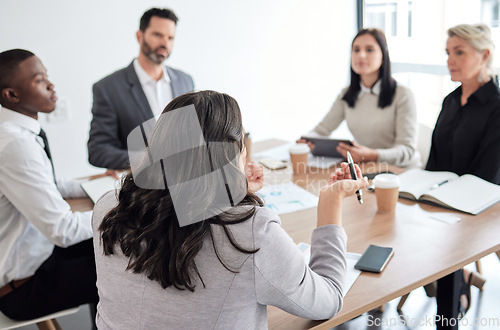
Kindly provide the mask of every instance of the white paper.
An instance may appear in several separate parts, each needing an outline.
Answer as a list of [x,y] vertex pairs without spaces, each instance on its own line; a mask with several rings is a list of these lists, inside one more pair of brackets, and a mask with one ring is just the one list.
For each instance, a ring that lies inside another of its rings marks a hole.
[[436,220],[450,224],[453,224],[461,220],[462,219],[458,216],[454,214],[447,213],[441,212],[436,212],[434,213],[428,213],[428,217],[432,219]]
[[436,189],[432,190],[426,194],[451,207],[468,213],[477,214],[489,207],[500,201],[500,186],[484,180],[472,175],[466,174],[458,178],[440,186]]
[[[345,297],[347,293],[350,289],[358,277],[361,273],[361,271],[354,268],[354,266],[361,256],[362,255],[358,253],[354,253],[348,252],[346,254],[346,266],[347,270],[346,279],[344,287],[344,291],[343,296]],[[307,264],[309,264],[311,254],[310,245],[306,243],[300,242],[297,246],[303,254]]]
[[253,157],[257,159],[267,158],[268,159],[275,159],[283,161],[290,161],[290,157],[289,152],[290,147],[294,145],[296,143],[285,143],[285,144],[257,153],[253,154]]
[[82,188],[92,201],[94,204],[106,193],[112,190],[120,188],[119,187],[120,180],[115,179],[110,176],[104,176],[104,177],[81,183]]
[[308,159],[308,166],[322,169],[326,169],[331,167],[342,162],[343,158],[316,156],[309,154]]
[[309,264],[310,260],[311,253],[310,249],[310,245],[306,243],[301,242],[297,244],[297,245],[299,249],[302,253],[304,257],[307,264]]
[[422,195],[430,191],[437,184],[439,184],[448,180],[453,180],[459,176],[451,172],[435,171],[426,171],[418,168],[414,168],[406,171],[400,174],[399,176],[401,183],[399,190],[401,192],[410,192],[416,200]]
[[350,289],[358,277],[361,273],[361,271],[354,268],[354,266],[361,257],[361,254],[357,253],[347,252],[346,255],[347,269],[347,273],[345,285],[344,290],[344,297]]
[[279,214],[283,214],[297,211],[314,207],[316,207],[318,202],[318,197],[290,182],[288,182],[283,184],[264,186],[258,193],[265,202],[266,206],[274,210]]

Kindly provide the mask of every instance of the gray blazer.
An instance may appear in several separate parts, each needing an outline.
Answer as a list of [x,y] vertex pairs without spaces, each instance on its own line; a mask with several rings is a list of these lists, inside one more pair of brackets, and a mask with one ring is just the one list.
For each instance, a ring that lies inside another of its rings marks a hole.
[[276,212],[266,207],[258,207],[254,217],[241,223],[230,225],[229,229],[239,245],[247,249],[260,249],[254,254],[241,253],[232,246],[222,228],[212,224],[213,240],[222,259],[234,272],[227,270],[216,257],[210,235],[204,238],[203,245],[194,260],[205,285],[194,275],[195,291],[179,290],[172,286],[163,289],[158,282],[149,280],[146,274],[138,274],[126,270],[129,260],[117,246],[113,255],[104,256],[98,228],[103,218],[117,203],[115,191],[108,193],[96,203],[92,222],[97,274],[97,285],[100,298],[96,320],[98,329],[267,329],[267,305],[273,305],[300,317],[311,319],[329,319],[339,312],[342,306],[346,266],[345,254],[347,237],[342,227],[335,225],[320,226],[313,231],[311,241],[311,257],[309,265],[296,245],[281,226],[281,222]]
[[[88,145],[89,162],[94,166],[112,169],[123,169],[128,165],[127,136],[136,127],[154,116],[138,78],[132,62],[129,66],[113,73],[93,85],[93,104],[92,111],[93,117],[91,124]],[[173,97],[181,95],[194,89],[194,84],[192,78],[184,72],[167,67],[167,72],[170,77]]]

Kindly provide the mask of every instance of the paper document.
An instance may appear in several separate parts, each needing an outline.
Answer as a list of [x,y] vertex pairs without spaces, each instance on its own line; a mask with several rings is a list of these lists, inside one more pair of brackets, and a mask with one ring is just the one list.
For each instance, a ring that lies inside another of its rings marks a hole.
[[266,206],[274,210],[279,214],[283,214],[301,210],[316,207],[318,202],[318,197],[290,182],[276,185],[265,186],[256,193],[265,201]]
[[347,269],[347,273],[345,286],[344,291],[344,297],[350,289],[358,277],[361,273],[361,271],[354,268],[354,266],[361,257],[361,254],[357,253],[347,252],[346,255]]
[[[361,273],[361,271],[354,268],[354,266],[361,256],[361,254],[348,252],[346,254],[346,259],[347,271],[346,280],[344,288],[344,292],[343,296],[345,297],[347,293],[350,289],[358,277]],[[303,254],[307,264],[309,264],[310,260],[311,251],[310,250],[310,245],[302,242],[298,244],[300,250]]]
[[110,176],[104,176],[104,177],[81,183],[82,188],[94,204],[106,193],[112,190],[119,189],[120,179],[117,180]]
[[428,213],[428,217],[430,217],[432,219],[436,220],[449,224],[453,224],[461,220],[461,218],[454,214],[447,213],[441,212],[435,212],[433,213]]
[[[290,157],[289,152],[290,147],[296,143],[286,143],[284,144],[255,154],[252,156],[256,159],[271,159],[283,161],[290,161]],[[309,153],[308,158],[308,166],[322,169],[326,169],[331,167],[342,162],[343,158],[328,157],[320,156],[315,156]]]
[[341,158],[329,157],[319,156],[315,156],[311,154],[309,154],[308,159],[308,166],[322,169],[326,169],[331,167],[337,164],[339,164],[345,159]]
[[285,144],[257,153],[253,154],[253,157],[257,159],[265,158],[268,159],[274,159],[284,161],[290,161],[289,150],[291,146],[295,144],[296,143],[285,143]]

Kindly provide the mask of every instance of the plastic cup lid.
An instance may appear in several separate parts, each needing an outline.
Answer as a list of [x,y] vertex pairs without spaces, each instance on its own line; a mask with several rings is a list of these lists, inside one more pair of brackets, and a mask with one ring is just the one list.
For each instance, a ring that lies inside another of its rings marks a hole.
[[387,173],[385,174],[379,174],[373,179],[373,183],[376,189],[377,188],[388,189],[398,187],[400,186],[400,179],[397,175],[393,174],[389,174]]
[[300,154],[309,153],[310,151],[310,149],[308,145],[304,143],[298,143],[290,147],[289,152],[292,154]]

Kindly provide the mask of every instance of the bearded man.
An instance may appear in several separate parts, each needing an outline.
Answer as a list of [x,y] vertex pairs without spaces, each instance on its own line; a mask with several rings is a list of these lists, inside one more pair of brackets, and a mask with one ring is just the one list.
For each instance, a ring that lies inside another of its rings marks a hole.
[[88,144],[89,161],[92,165],[109,169],[118,170],[127,168],[129,163],[128,152],[127,138],[130,132],[139,125],[154,117],[158,117],[166,106],[173,98],[193,90],[194,84],[191,76],[179,70],[174,69],[163,64],[172,52],[178,18],[172,10],[166,9],[152,8],[144,13],[140,21],[139,31],[135,34],[140,47],[139,56],[127,67],[113,73],[93,85],[93,94],[92,119]]

